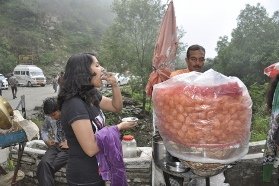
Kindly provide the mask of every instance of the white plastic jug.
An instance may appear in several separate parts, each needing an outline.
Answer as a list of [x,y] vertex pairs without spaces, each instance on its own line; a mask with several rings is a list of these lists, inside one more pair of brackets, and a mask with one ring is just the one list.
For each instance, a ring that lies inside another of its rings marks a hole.
[[137,144],[135,138],[134,140],[134,136],[130,135],[124,135],[122,139],[122,143],[123,157],[126,158],[133,158],[137,157]]

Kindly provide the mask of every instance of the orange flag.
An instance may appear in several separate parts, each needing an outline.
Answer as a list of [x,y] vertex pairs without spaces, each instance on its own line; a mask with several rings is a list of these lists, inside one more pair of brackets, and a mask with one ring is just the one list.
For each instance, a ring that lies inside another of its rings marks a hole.
[[149,77],[148,84],[147,82],[146,88],[146,92],[148,96],[152,96],[153,86],[158,83],[162,82],[168,79],[169,79],[170,74],[174,69],[174,61],[176,57],[176,53],[178,45],[175,11],[174,10],[173,1],[171,0],[171,1],[168,6],[167,10],[163,18],[156,43],[153,56],[152,65],[153,70]]
[[278,73],[279,75],[279,62],[275,62],[277,63],[272,64],[264,69],[264,74],[271,78],[275,78],[277,75]]

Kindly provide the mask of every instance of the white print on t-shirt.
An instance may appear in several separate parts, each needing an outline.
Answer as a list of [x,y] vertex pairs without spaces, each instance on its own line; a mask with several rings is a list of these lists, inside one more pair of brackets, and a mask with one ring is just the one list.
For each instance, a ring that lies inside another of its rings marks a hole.
[[100,111],[100,116],[99,114],[96,118],[95,116],[95,123],[94,121],[92,122],[95,128],[96,128],[96,132],[97,131],[105,126],[105,117],[102,111]]
[[92,123],[96,130],[96,132],[100,130],[98,128],[94,121],[93,120]]

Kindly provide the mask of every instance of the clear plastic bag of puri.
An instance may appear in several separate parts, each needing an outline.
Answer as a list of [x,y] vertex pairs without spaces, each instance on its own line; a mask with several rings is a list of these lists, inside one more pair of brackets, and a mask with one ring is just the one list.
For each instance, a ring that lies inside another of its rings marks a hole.
[[182,160],[205,163],[216,163],[227,164],[239,160],[248,153],[252,112],[252,101],[245,85],[238,77],[229,77],[211,69],[203,73],[193,72],[178,75],[164,82],[154,85],[153,89],[152,100],[154,109],[153,120],[159,132],[163,139],[166,149],[174,156]]

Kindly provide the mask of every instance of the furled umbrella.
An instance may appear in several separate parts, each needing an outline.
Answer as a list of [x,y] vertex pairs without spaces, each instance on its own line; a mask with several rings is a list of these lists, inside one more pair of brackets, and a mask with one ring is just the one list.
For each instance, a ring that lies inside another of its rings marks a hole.
[[155,47],[152,62],[152,66],[153,70],[150,75],[149,78],[148,82],[146,86],[146,91],[147,95],[151,97],[152,96],[153,86],[158,83],[162,82],[168,79],[169,79],[170,74],[174,69],[174,61],[176,57],[176,53],[178,45],[177,31],[176,24],[176,20],[173,2],[172,0],[171,1],[168,6],[167,10],[163,18],[160,28]]
[[277,63],[274,63],[264,69],[264,74],[271,78],[277,77],[276,76],[278,73],[279,75],[279,62],[275,62]]

